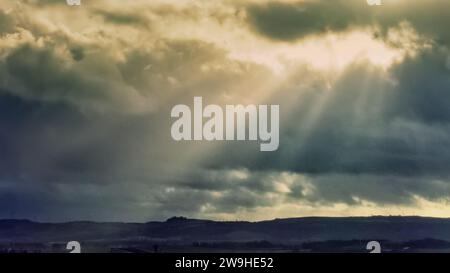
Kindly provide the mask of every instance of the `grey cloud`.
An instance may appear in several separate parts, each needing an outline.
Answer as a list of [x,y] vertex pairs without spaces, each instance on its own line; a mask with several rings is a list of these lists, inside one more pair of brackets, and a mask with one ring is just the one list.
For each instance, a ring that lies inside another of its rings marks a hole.
[[106,22],[120,25],[141,26],[146,28],[150,27],[151,23],[150,20],[143,15],[134,12],[114,11],[98,10],[94,13],[100,15]]
[[[447,12],[450,8],[450,2],[442,0],[423,1],[419,0],[397,1],[385,1],[382,6],[371,7],[364,0],[337,0],[333,1],[323,0],[311,0],[294,3],[284,3],[270,2],[262,4],[252,4],[247,7],[249,24],[258,32],[267,37],[278,40],[293,40],[303,38],[310,35],[317,35],[327,32],[343,32],[353,28],[360,28],[373,27],[375,35],[385,35],[388,28],[397,26],[401,22],[408,21],[419,33],[439,42],[448,42],[450,37],[446,29],[449,22]],[[381,34],[374,30],[379,28]]]
[[0,37],[3,35],[10,33],[13,33],[15,30],[16,22],[13,16],[9,15],[6,11],[0,9]]
[[398,88],[394,90],[395,107],[398,114],[413,119],[428,123],[448,123],[450,120],[450,98],[449,94],[450,78],[449,74],[450,70],[446,65],[446,61],[449,55],[448,51],[443,48],[434,48],[431,50],[427,50],[415,57],[406,59],[403,64],[394,68],[393,75],[399,82]]
[[[450,132],[448,110],[449,103],[447,92],[449,85],[448,71],[445,67],[446,54],[427,49],[421,54],[393,67],[387,74],[367,63],[358,63],[351,66],[342,74],[331,90],[327,91],[326,82],[314,82],[308,87],[295,91],[295,83],[291,83],[290,96],[283,98],[273,98],[272,102],[281,104],[281,116],[287,117],[282,121],[281,145],[278,151],[269,155],[255,153],[249,145],[236,145],[234,152],[223,154],[215,154],[205,161],[206,166],[214,168],[225,166],[232,168],[246,167],[252,169],[274,169],[313,173],[360,173],[410,175],[420,175],[424,174],[447,175],[450,156],[448,136]],[[308,75],[303,69],[299,74]],[[302,93],[295,100],[296,92]],[[302,77],[303,85],[307,85]]]
[[[0,59],[0,208],[0,217],[16,216],[37,219],[136,219],[163,218],[178,214],[197,216],[230,213],[307,202],[318,207],[342,203],[356,205],[363,200],[381,205],[411,204],[415,195],[433,200],[449,197],[450,131],[448,49],[435,43],[385,70],[360,60],[350,65],[337,76],[302,65],[290,75],[281,75],[284,79],[268,97],[259,94],[275,77],[271,71],[260,65],[230,59],[227,51],[205,41],[152,37],[153,29],[146,29],[142,44],[129,43],[107,31],[95,30],[88,35],[50,28],[21,16],[0,14],[0,34],[15,33],[21,39],[10,41],[0,35],[5,44]],[[279,40],[289,40],[331,31],[342,32],[360,26],[397,27],[401,19],[406,19],[418,32],[447,39],[440,25],[433,29],[417,11],[421,7],[416,0],[409,9],[369,11],[364,2],[342,1],[309,1],[296,4],[269,4],[249,7],[249,18],[258,32]],[[175,143],[170,136],[170,110],[173,105],[183,103],[191,105],[193,96],[203,96],[205,103],[240,103],[254,101],[255,94],[267,104],[281,104],[280,149],[273,153],[260,153],[257,143]],[[433,14],[441,21],[446,21],[439,13],[447,4],[435,0],[436,7],[425,6],[427,15]],[[124,25],[141,23],[126,17],[103,18]],[[281,181],[284,172],[294,176],[294,182]],[[171,9],[156,11],[162,16]]]
[[[26,12],[18,10],[13,10],[14,18],[22,18],[13,26],[19,38],[14,40],[13,46],[7,46],[0,59],[0,86],[2,90],[30,99],[55,102],[59,101],[76,105],[83,111],[138,113],[150,112],[172,99],[185,101],[194,94],[209,96],[225,93],[229,96],[240,95],[235,89],[246,84],[253,84],[255,78],[261,77],[267,79],[271,77],[271,72],[262,66],[228,59],[226,51],[210,43],[194,40],[152,39],[152,30],[142,28],[140,33],[145,33],[145,44],[135,44],[124,40],[108,32],[97,30],[91,33],[77,35],[59,27],[49,28],[32,19],[22,20]],[[133,17],[135,21],[122,20],[123,23],[142,23],[141,17],[134,17],[134,13],[128,14],[124,17]],[[101,11],[103,16],[115,14],[114,12]],[[13,43],[9,38],[4,38],[4,44]],[[253,77],[247,77],[250,71]],[[209,91],[214,87],[215,93]]]
[[339,0],[337,1],[308,1],[296,3],[283,3],[271,2],[260,4],[250,5],[248,8],[248,15],[250,23],[257,31],[271,38],[282,40],[291,40],[315,34],[321,34],[325,32],[332,31],[340,32],[347,30],[355,25],[368,26],[371,22],[370,15],[371,13],[364,1],[350,0]]
[[[320,72],[301,69],[297,74],[303,76],[290,78],[289,84],[279,88],[290,96],[271,98],[270,102],[281,104],[282,130],[279,150],[270,154],[262,154],[250,145],[228,144],[225,153],[221,149],[204,159],[203,166],[214,169],[228,168],[233,169],[246,168],[250,173],[279,172],[287,171],[307,176],[315,188],[314,195],[302,196],[304,188],[301,184],[291,188],[290,198],[326,205],[339,202],[356,205],[360,199],[380,204],[412,204],[415,196],[436,200],[448,198],[450,185],[449,176],[450,152],[449,148],[450,123],[448,93],[450,82],[446,65],[447,51],[433,46],[384,71],[365,62],[355,63],[342,73],[331,89],[326,87],[326,76],[317,76]],[[253,174],[253,180],[233,184],[238,188],[244,185],[261,194],[274,191],[264,177]],[[232,187],[224,178],[222,184],[211,178],[211,185],[221,185],[225,188]]]
[[70,49],[70,52],[72,56],[75,61],[80,61],[84,58],[85,54],[83,48],[79,47],[72,47],[74,48]]
[[2,72],[3,89],[28,98],[49,101],[62,101],[77,104],[88,109],[97,109],[101,111],[119,111],[123,109],[123,105],[139,105],[139,101],[145,99],[139,97],[137,91],[115,79],[118,72],[108,67],[106,58],[102,60],[102,56],[96,56],[95,67],[96,74],[91,74],[85,69],[92,69],[93,63],[86,62],[78,64],[73,61],[71,57],[59,56],[55,53],[56,49],[50,45],[46,48],[38,48],[31,44],[25,44],[12,51],[0,62]]
[[[242,210],[249,211],[259,208],[268,208],[282,204],[308,204],[318,206],[332,206],[337,203],[350,205],[361,205],[364,201],[385,206],[394,205],[415,205],[417,196],[431,200],[439,200],[446,199],[450,193],[449,177],[438,179],[432,176],[408,176],[369,174],[305,174],[290,172],[238,170],[229,170],[205,170],[193,176],[185,176],[185,182],[178,184],[174,191],[164,195],[164,202],[171,206],[178,206],[178,201],[188,206],[184,208],[186,214],[193,215],[200,212],[201,208],[207,206],[210,213],[235,213]],[[243,177],[234,176],[232,172],[243,172],[247,175]],[[184,199],[196,195],[194,204]],[[284,187],[281,192],[276,183],[281,183]]]

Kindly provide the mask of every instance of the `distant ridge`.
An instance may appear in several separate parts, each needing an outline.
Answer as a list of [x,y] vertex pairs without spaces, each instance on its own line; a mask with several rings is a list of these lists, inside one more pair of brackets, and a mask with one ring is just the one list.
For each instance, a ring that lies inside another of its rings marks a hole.
[[131,240],[135,238],[142,240],[153,240],[175,242],[189,244],[195,242],[239,242],[262,241],[287,245],[313,241],[340,240],[362,240],[373,239],[395,241],[405,241],[430,239],[450,241],[450,219],[412,216],[373,216],[371,217],[311,217],[276,219],[257,222],[233,221],[217,221],[176,217],[169,218],[165,221],[156,221],[144,223],[96,222],[85,221],[61,223],[41,223],[22,219],[20,220],[8,219],[0,220],[0,242],[42,243],[55,242],[63,242],[71,240],[89,241]]

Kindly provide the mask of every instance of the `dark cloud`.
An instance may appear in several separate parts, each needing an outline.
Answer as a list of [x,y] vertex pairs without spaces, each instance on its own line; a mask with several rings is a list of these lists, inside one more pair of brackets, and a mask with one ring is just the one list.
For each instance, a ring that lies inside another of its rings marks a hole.
[[0,36],[10,33],[13,33],[15,30],[16,22],[13,16],[9,15],[6,11],[0,9]]
[[[94,103],[96,109],[110,110],[110,111],[123,109],[121,106],[129,103],[134,104],[133,100],[137,99],[138,96],[137,91],[115,79],[115,70],[109,68],[106,59],[102,60],[102,56],[96,55],[95,65],[92,61],[76,64],[70,55],[59,55],[56,53],[57,49],[51,45],[43,48],[27,43],[16,48],[0,61],[0,65],[3,72],[1,76],[4,83],[3,88],[7,90],[28,98],[52,101],[63,101],[72,103],[88,109],[94,109]],[[90,75],[86,69],[95,69],[95,74]],[[75,53],[74,59],[81,57],[79,53]]]
[[129,13],[122,11],[112,11],[98,10],[97,9],[96,14],[101,16],[106,22],[119,25],[142,26],[147,28],[150,27],[150,20],[145,17],[144,15],[136,14],[136,12],[129,12]]
[[398,80],[398,85],[394,92],[395,106],[398,114],[410,119],[417,120],[429,124],[433,124],[437,126],[450,123],[450,93],[449,89],[450,85],[450,68],[447,63],[449,55],[447,49],[436,47],[431,50],[427,50],[415,57],[406,59],[402,64],[394,68],[393,73],[394,77]]
[[[448,42],[450,37],[445,27],[449,24],[448,13],[450,2],[442,0],[423,1],[419,0],[397,1],[384,1],[382,6],[369,6],[364,0],[337,0],[333,1],[323,0],[310,0],[296,3],[284,3],[270,2],[262,4],[252,4],[247,7],[249,24],[258,32],[269,38],[279,40],[293,40],[303,38],[310,35],[317,35],[327,32],[343,32],[353,28],[360,28],[373,27],[375,34],[384,36],[389,28],[394,27],[405,21],[410,23],[419,33],[439,42],[443,41]],[[375,30],[381,30],[380,34]]]
[[[445,46],[449,36],[446,31],[448,2],[433,0],[427,5],[417,0],[369,8],[364,1],[318,1],[291,3],[252,4],[248,6],[247,15],[253,30],[272,39],[288,41],[331,32],[343,33],[354,28],[370,27],[387,45],[407,52],[389,67],[381,67],[359,58],[340,71],[326,72],[300,62],[279,75],[262,65],[236,59],[220,45],[198,39],[163,37],[157,28],[150,27],[142,11],[120,11],[86,8],[83,19],[96,26],[85,30],[82,20],[73,26],[77,31],[37,20],[21,10],[0,13],[0,217],[20,217],[44,220],[147,220],[180,214],[195,217],[209,217],[267,210],[283,205],[307,204],[318,209],[337,204],[357,206],[369,201],[379,206],[400,205],[414,206],[416,196],[430,200],[446,199],[450,192],[450,106],[449,49]],[[170,136],[170,110],[173,105],[182,103],[192,105],[193,96],[202,96],[205,103],[230,104],[262,103],[281,105],[280,149],[272,153],[260,153],[258,143],[175,143]],[[185,20],[201,22],[201,13],[168,5],[148,12],[160,19],[186,16]],[[245,17],[235,6],[223,10],[217,8],[217,18],[222,26]],[[409,36],[392,39],[393,30]],[[409,28],[428,38],[414,37]],[[213,18],[215,13],[208,9],[207,15]]]
[[70,49],[70,51],[74,60],[76,61],[80,61],[84,58],[85,54],[83,48],[77,47],[73,47],[75,48]]
[[[364,63],[355,63],[342,73],[331,89],[326,88],[326,80],[316,76],[321,72],[300,70],[298,79],[301,89],[297,89],[295,80],[291,80],[289,85],[281,88],[287,96],[270,99],[281,105],[283,119],[280,150],[270,154],[261,154],[249,145],[228,145],[224,154],[222,149],[205,158],[203,166],[214,169],[228,168],[233,169],[246,168],[252,175],[250,181],[233,183],[235,188],[244,186],[261,194],[275,191],[270,187],[277,178],[267,179],[273,173],[286,172],[305,175],[314,187],[314,194],[307,196],[301,195],[305,185],[291,185],[289,195],[296,199],[323,204],[344,203],[356,205],[363,199],[379,204],[413,204],[417,195],[433,201],[448,197],[450,185],[449,180],[450,151],[449,147],[450,123],[448,93],[450,89],[449,71],[446,65],[447,51],[434,47],[407,58],[387,71]],[[220,183],[215,179],[196,180],[200,188],[219,190],[233,188],[224,177]],[[304,79],[313,79],[308,84]]]
[[371,12],[364,1],[351,0],[325,1],[308,1],[296,3],[284,3],[270,2],[263,4],[250,5],[248,8],[248,16],[251,26],[261,33],[273,39],[286,40],[290,40],[304,37],[309,35],[318,34],[330,31],[340,32],[345,31],[354,26],[368,26],[371,22]]
[[[446,176],[450,174],[447,167],[450,163],[449,141],[447,137],[450,133],[450,124],[448,92],[450,85],[449,71],[446,64],[447,52],[433,49],[429,49],[393,67],[387,73],[367,63],[357,63],[349,67],[339,78],[332,89],[327,91],[326,81],[313,82],[309,88],[296,91],[301,93],[296,101],[295,87],[288,92],[284,90],[290,101],[284,98],[274,98],[281,106],[282,116],[287,117],[282,122],[281,145],[279,150],[269,155],[251,153],[253,147],[236,146],[234,153],[212,155],[205,165],[214,168],[225,166],[233,168],[241,166],[253,169],[275,169],[311,173],[363,173],[405,175],[433,174]],[[311,73],[303,70],[298,73],[304,76],[299,80],[303,85]],[[242,148],[246,153],[238,153]]]

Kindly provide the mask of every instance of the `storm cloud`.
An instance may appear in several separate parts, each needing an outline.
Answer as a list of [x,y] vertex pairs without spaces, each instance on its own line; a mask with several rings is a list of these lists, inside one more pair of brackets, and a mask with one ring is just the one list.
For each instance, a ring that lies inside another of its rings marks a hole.
[[[85,1],[81,7],[71,7],[56,1],[30,1],[18,4],[8,0],[0,12],[0,206],[0,217],[28,218],[41,221],[91,220],[144,221],[180,215],[217,219],[263,219],[288,216],[327,215],[409,214],[449,216],[447,206],[450,193],[450,42],[447,30],[449,1],[385,1],[382,7],[369,7],[364,0],[256,2],[252,1],[195,2],[177,3],[169,1],[137,2],[124,7],[121,1]],[[202,96],[205,104],[280,104],[280,147],[276,152],[260,153],[256,142],[174,142],[170,135],[170,109],[177,104],[192,104],[194,96]]]
[[294,2],[265,2],[258,4],[250,4],[247,8],[250,26],[256,31],[269,38],[277,40],[291,40],[304,38],[310,35],[318,35],[328,32],[344,32],[356,28],[372,28],[375,35],[385,34],[389,28],[395,27],[402,22],[409,22],[419,32],[438,41],[448,42],[449,37],[446,28],[449,22],[448,15],[450,3],[444,0],[423,1],[419,0],[403,1],[383,1],[382,5],[368,8],[367,2],[358,0],[309,0]]

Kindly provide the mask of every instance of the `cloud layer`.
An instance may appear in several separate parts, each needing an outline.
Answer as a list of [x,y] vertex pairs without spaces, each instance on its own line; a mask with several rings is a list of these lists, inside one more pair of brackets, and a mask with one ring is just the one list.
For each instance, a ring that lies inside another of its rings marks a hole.
[[[209,3],[198,1],[137,1],[124,5],[122,1],[83,1],[82,7],[69,7],[62,1],[24,1],[20,4],[7,0],[0,13],[0,206],[0,217],[14,217],[56,221],[80,219],[142,221],[180,215],[219,219],[260,219],[312,215],[416,214],[447,217],[450,188],[450,64],[447,10],[450,4],[444,0],[420,1],[386,0],[382,7],[369,7],[364,0],[308,1],[216,1]],[[170,138],[170,109],[177,104],[192,104],[193,96],[202,96],[206,104],[280,104],[280,149],[272,153],[260,153],[256,142],[229,143],[223,142],[177,143]]]

